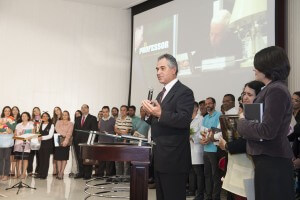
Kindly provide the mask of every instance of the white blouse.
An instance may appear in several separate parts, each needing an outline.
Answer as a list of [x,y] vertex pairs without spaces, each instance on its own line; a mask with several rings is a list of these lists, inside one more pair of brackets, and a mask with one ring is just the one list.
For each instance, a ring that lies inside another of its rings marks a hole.
[[[42,136],[42,140],[48,140],[52,138],[54,134],[54,126],[52,123],[50,130],[49,129],[49,134],[45,136]],[[42,124],[42,130],[44,130],[47,126],[49,124]]]

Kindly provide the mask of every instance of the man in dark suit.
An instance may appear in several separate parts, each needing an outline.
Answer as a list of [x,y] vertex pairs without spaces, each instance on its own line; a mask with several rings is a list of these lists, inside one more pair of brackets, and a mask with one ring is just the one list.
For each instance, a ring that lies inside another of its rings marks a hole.
[[142,101],[143,108],[149,116],[148,123],[151,124],[151,132],[154,144],[153,148],[154,166],[156,185],[157,200],[186,200],[186,182],[191,165],[191,156],[189,138],[189,134],[190,124],[192,120],[192,116],[194,104],[194,96],[192,90],[181,83],[177,78],[178,66],[176,60],[172,55],[164,54],[158,58],[158,61],[156,69],[159,82],[164,85],[164,89],[157,97],[155,101],[151,102],[147,100]]
[[79,171],[79,173],[74,177],[77,178],[83,178],[86,180],[91,178],[92,172],[92,166],[90,165],[84,165],[80,155],[80,150],[79,143],[85,143],[88,141],[89,133],[87,133],[76,131],[77,130],[93,131],[97,131],[98,130],[97,125],[97,118],[94,116],[89,114],[89,106],[85,104],[83,104],[81,108],[82,114],[82,116],[75,119],[73,137],[74,145]]

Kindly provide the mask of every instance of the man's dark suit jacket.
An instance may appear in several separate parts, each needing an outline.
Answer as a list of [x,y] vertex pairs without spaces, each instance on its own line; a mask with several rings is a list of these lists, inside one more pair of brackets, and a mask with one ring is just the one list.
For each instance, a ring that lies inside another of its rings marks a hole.
[[[79,132],[75,131],[75,129],[82,130],[91,131],[96,131],[98,130],[97,123],[97,118],[95,116],[88,114],[84,122],[83,126],[81,126],[81,121],[82,117],[78,117],[75,119],[74,128],[74,137],[76,137],[80,136],[82,138],[86,138],[86,140],[88,139],[89,135],[88,133]],[[79,142],[83,142],[85,141],[81,141]]]
[[[191,165],[191,156],[189,139],[190,131],[190,124],[192,120],[192,116],[194,105],[194,96],[192,90],[185,86],[178,80],[165,97],[161,103],[162,114],[160,118],[154,117],[149,117],[148,122],[151,126],[151,130],[152,138],[155,144],[153,147],[154,165],[155,170],[162,173],[188,173]],[[160,93],[156,99],[160,99]]]

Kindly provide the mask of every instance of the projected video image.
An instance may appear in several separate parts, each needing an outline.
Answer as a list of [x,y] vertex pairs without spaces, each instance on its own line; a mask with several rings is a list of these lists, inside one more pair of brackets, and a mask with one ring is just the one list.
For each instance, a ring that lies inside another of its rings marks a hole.
[[[165,53],[170,53],[176,57],[179,67],[178,78],[190,87],[199,90],[198,94],[206,94],[207,88],[199,89],[213,80],[217,80],[223,83],[217,91],[223,91],[231,87],[238,95],[246,80],[252,80],[251,76],[253,65],[253,59],[256,52],[268,46],[275,44],[275,0],[211,0],[207,1],[193,0],[175,0],[168,3],[134,16],[134,29],[132,77],[132,95],[143,93],[146,95],[149,88],[155,89],[160,87],[156,77],[156,73],[155,69],[158,57]],[[135,102],[139,103],[139,99]]]
[[[255,53],[268,45],[268,41],[267,4],[267,0],[257,1],[237,1],[210,1],[202,2],[198,7],[198,12],[192,13],[180,13],[178,17],[178,31],[178,47],[176,57],[180,64],[180,70],[179,75],[189,75],[197,73],[208,72],[212,71],[225,70],[229,68],[236,70],[240,68],[253,67],[253,58]],[[188,44],[184,35],[190,34],[183,32],[187,30],[189,25],[186,24],[187,18],[193,19],[189,21],[194,25],[193,31],[189,37],[195,38]]]
[[159,54],[161,54],[161,52],[171,52],[170,50],[172,49],[173,45],[173,16],[168,17],[155,22],[153,22],[149,24],[145,24],[138,26],[135,28],[134,37],[134,49],[136,56],[143,58],[141,59],[145,58]]

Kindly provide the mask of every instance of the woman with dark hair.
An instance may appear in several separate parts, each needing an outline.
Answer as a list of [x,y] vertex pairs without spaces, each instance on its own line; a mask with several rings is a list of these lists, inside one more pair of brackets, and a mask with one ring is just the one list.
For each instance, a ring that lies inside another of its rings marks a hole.
[[[76,160],[75,150],[73,145],[72,143],[71,150],[72,162],[71,167],[72,165],[71,170],[70,174],[69,172],[69,177],[74,177],[78,172],[78,164]],[[74,121],[75,123],[75,119],[78,117],[81,117],[82,115],[82,114],[81,110],[76,110],[75,114],[74,115]]]
[[300,195],[300,91],[296,92],[294,92],[292,96],[293,112],[293,116],[295,120],[296,121],[292,124],[294,125],[292,132],[293,131],[288,137],[289,141],[293,143],[292,145],[292,149],[294,154],[293,162],[298,180],[296,183],[296,196],[299,197]]
[[[254,169],[252,161],[246,154],[246,140],[242,138],[237,139],[230,142],[226,142],[223,138],[219,138],[219,147],[223,150],[228,151],[228,165],[231,166],[227,168],[227,172],[222,186],[224,189],[233,193],[233,200],[240,200],[247,199],[246,194],[245,187],[241,186],[242,187],[238,187],[231,183],[231,176],[235,176],[243,181],[246,179],[250,180],[251,178],[253,181],[253,175]],[[263,82],[257,81],[252,81],[245,84],[242,94],[242,104],[252,104],[255,98],[264,86]],[[243,166],[247,171],[247,173],[243,173],[237,172],[233,169],[232,165],[239,166]],[[229,197],[232,194],[228,193]],[[237,173],[240,173],[238,176]]]
[[[28,162],[27,172],[29,176],[33,175],[33,169],[33,165],[34,157],[36,157],[36,164],[35,173],[34,175],[38,175],[37,174],[39,168],[38,157],[38,150],[36,149],[31,148],[30,154]],[[41,112],[39,107],[34,107],[32,111],[32,116],[31,120],[33,121],[34,125],[34,131],[35,133],[39,133],[40,126],[41,122]]]
[[[55,127],[56,123],[56,122],[62,119],[62,111],[60,107],[56,106],[53,111],[53,113],[52,122]],[[59,173],[56,172],[58,171],[57,168],[57,162],[54,157],[54,156],[53,157],[53,176],[55,176]],[[52,154],[53,152],[53,155],[54,155],[55,148],[54,147]],[[57,133],[55,128],[54,133]]]
[[[14,147],[12,147],[12,150],[10,158],[11,164],[10,168],[10,172],[11,176],[14,176],[15,175],[16,167],[16,161],[14,157]],[[17,106],[13,106],[12,109],[12,116],[14,117],[15,121],[17,124],[21,122],[22,122],[22,121],[19,108]]]
[[[26,142],[24,150],[23,160],[23,170],[22,167],[22,154],[23,150],[22,145],[23,145],[23,141],[19,140],[16,140],[15,143],[14,148],[15,158],[17,161],[17,173],[15,178],[20,178],[24,179],[26,176],[26,172],[28,165],[28,161],[30,153],[30,143],[28,142]],[[15,136],[19,136],[28,133],[34,133],[34,125],[32,121],[31,120],[30,114],[27,112],[23,112],[21,115],[22,122],[16,125]]]
[[39,166],[38,174],[38,178],[42,179],[46,179],[48,175],[49,166],[50,154],[54,147],[53,135],[54,133],[54,126],[51,119],[49,114],[46,112],[42,114],[42,121],[39,132],[42,135],[38,138],[41,142],[41,146],[39,150],[38,156]]
[[16,123],[21,123],[22,121],[20,111],[18,107],[17,106],[13,106],[12,109],[12,115],[14,118]]
[[296,91],[298,92],[294,92],[292,97],[293,111],[293,115],[297,123],[300,123],[300,91]]
[[243,114],[240,114],[240,118],[237,124],[237,129],[240,135],[247,140],[247,153],[252,156],[254,164],[254,174],[255,200],[290,200],[295,199],[294,191],[293,170],[293,165],[292,160],[293,154],[287,137],[292,115],[292,109],[291,96],[287,87],[286,81],[290,71],[289,61],[285,51],[281,48],[276,46],[272,46],[261,50],[254,56],[255,79],[262,82],[266,85],[260,93],[255,97],[254,103],[262,103],[264,110],[262,122],[257,123],[244,118]]
[[74,121],[75,123],[75,119],[78,117],[81,117],[82,115],[82,114],[81,110],[77,110],[75,113],[74,117]]
[[72,140],[73,124],[70,120],[70,115],[68,111],[64,111],[62,115],[62,120],[59,120],[56,124],[55,128],[58,134],[63,138],[64,138],[63,142],[60,144],[61,146],[55,148],[54,158],[57,162],[58,169],[58,173],[57,178],[61,180],[63,179],[64,173],[65,168],[67,163],[67,160],[69,160],[69,156],[70,144],[68,143],[72,142]]
[[13,145],[13,132],[15,128],[16,124],[13,117],[12,116],[11,108],[9,106],[5,106],[2,111],[0,122],[0,180],[4,181],[8,180],[8,178],[10,171],[10,162],[11,148]]
[[62,119],[62,111],[60,107],[56,106],[53,111],[52,123],[54,124],[55,127],[56,122]]

